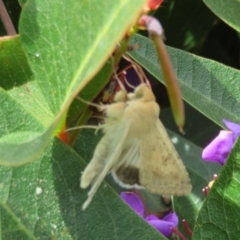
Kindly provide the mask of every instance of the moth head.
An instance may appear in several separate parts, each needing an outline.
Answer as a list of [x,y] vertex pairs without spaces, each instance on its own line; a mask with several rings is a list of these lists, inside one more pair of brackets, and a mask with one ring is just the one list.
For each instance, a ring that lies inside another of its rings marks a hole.
[[145,84],[141,84],[135,89],[134,93],[136,98],[138,99],[142,99],[144,101],[155,101],[155,97],[153,93],[149,87]]
[[131,92],[127,94],[127,99],[130,101],[135,99],[135,94]]
[[127,99],[127,95],[126,91],[120,90],[122,91],[119,91],[115,94],[114,99],[115,102],[125,102]]
[[118,102],[107,106],[106,110],[106,114],[109,119],[116,119],[116,121],[122,118],[124,111],[126,107],[126,103],[124,102]]

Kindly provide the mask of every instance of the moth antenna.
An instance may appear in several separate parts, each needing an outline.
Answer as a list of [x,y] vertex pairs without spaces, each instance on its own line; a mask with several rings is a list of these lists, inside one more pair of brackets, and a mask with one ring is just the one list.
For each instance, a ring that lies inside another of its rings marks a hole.
[[111,54],[112,64],[113,72],[116,79],[122,91],[126,91],[125,87],[124,86],[120,80],[116,72],[116,69],[114,63],[114,59],[112,55]]
[[134,69],[138,76],[140,80],[140,83],[144,83],[145,82],[143,78],[144,74],[143,77],[140,73],[139,75],[139,72],[143,73],[142,72],[137,63],[136,63],[127,55],[125,54],[123,55],[124,59],[125,59],[131,63],[133,69]]
[[123,55],[124,59],[125,59],[130,62],[135,71],[139,77],[141,83],[147,83],[147,84],[149,87],[150,89],[151,87],[150,85],[147,77],[141,66],[132,60],[128,55],[125,54]]
[[127,72],[128,69],[132,68],[132,64],[131,64],[127,66],[118,73],[120,75],[125,72]]
[[[132,89],[135,89],[136,87],[129,83],[129,82],[126,77],[124,77],[124,81],[127,85],[129,87]],[[131,64],[126,67],[120,72],[118,73],[120,74],[125,73],[123,72],[127,72],[128,69],[133,68],[133,65]]]
[[136,87],[130,84],[127,79],[128,78],[124,77],[124,81],[130,88],[135,89]]
[[140,68],[134,63],[132,62],[131,61],[132,67],[138,76],[140,80],[140,83],[144,83],[145,82],[143,77],[142,74],[139,73],[139,70],[141,72]]
[[114,73],[114,75],[122,91],[127,92],[127,91],[123,84],[119,78],[117,74],[115,69],[113,69]]
[[135,72],[140,76],[144,78],[144,81],[143,82],[147,84],[151,90],[151,85],[150,85],[147,77],[141,66],[139,66],[136,62],[135,64],[137,68],[139,70]]

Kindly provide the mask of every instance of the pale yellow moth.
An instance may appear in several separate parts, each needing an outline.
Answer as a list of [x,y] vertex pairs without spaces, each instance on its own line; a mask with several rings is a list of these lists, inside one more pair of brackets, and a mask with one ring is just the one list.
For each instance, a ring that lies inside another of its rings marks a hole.
[[127,95],[122,92],[116,98],[117,102],[109,105],[104,105],[102,108],[106,115],[106,122],[99,127],[103,129],[104,135],[98,144],[96,148],[92,159],[82,174],[80,184],[81,188],[86,188],[92,183],[91,189],[88,193],[88,198],[83,205],[83,211],[88,206],[97,190],[107,174],[111,172],[117,183],[124,187],[130,188],[134,187],[139,188],[143,187],[154,193],[164,195],[186,195],[190,193],[192,188],[188,174],[166,131],[159,118],[160,109],[152,92],[146,84],[140,84],[131,95]]

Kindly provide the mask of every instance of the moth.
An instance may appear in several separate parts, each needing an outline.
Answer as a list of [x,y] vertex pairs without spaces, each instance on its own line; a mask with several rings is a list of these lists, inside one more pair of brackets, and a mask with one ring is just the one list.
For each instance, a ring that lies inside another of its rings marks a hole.
[[116,102],[109,105],[103,105],[100,109],[105,112],[106,118],[105,123],[98,127],[103,130],[104,135],[98,144],[94,152],[93,157],[81,175],[80,184],[81,188],[85,189],[92,183],[90,191],[88,193],[88,197],[82,207],[83,211],[88,206],[104,178],[110,172],[117,183],[126,188],[145,188],[153,193],[164,195],[186,195],[190,193],[192,188],[189,177],[185,167],[173,145],[164,127],[159,119],[160,109],[151,90],[147,85],[142,83],[135,90],[133,94],[128,94],[122,91],[115,98]]

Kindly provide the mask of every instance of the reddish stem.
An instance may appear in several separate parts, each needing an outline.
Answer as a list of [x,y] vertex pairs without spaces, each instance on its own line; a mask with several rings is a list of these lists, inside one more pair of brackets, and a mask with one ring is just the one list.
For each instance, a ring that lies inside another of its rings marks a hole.
[[187,240],[185,237],[178,229],[172,227],[170,228],[172,231],[173,232],[180,237],[181,240]]
[[185,230],[190,237],[192,237],[192,232],[186,220],[184,219],[183,218],[182,222]]
[[16,31],[13,25],[10,17],[2,0],[0,0],[0,17],[7,33],[8,35],[13,36],[11,35],[16,35]]

